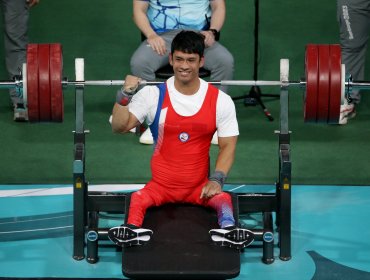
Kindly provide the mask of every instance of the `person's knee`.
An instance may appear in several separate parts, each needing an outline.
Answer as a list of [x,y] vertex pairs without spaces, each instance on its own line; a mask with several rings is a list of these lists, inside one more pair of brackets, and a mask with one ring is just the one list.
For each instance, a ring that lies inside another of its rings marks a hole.
[[131,71],[132,74],[141,78],[145,80],[154,80],[155,78],[155,71],[150,65],[145,57],[141,56],[133,56],[131,59],[130,63]]
[[215,195],[209,200],[210,206],[216,209],[218,209],[220,206],[222,209],[223,205],[227,205],[227,206],[232,208],[232,199],[230,194],[226,192],[222,192]]
[[205,68],[211,71],[211,79],[214,80],[230,80],[233,78],[234,68],[234,58],[232,54],[226,49],[221,48],[223,49],[218,49],[218,50],[208,54],[206,54],[205,61]]
[[230,71],[234,69],[234,58],[230,52],[225,51],[223,52],[219,52],[217,55],[217,59],[214,61],[217,61],[216,66],[220,69],[224,69]]
[[154,203],[154,201],[150,195],[143,191],[139,190],[139,191],[132,193],[131,198],[130,206],[135,206],[140,205],[140,207],[147,208],[153,205]]
[[232,202],[231,195],[228,193],[226,192],[222,192],[216,195],[219,200],[228,202],[228,203],[232,204]]
[[224,65],[226,65],[228,67],[233,69],[234,67],[234,58],[230,52],[224,52],[220,57],[220,59]]

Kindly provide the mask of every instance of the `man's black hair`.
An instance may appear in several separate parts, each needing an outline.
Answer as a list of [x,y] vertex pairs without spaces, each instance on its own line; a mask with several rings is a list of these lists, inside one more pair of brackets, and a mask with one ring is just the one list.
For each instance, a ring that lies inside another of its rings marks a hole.
[[171,52],[173,55],[174,51],[179,51],[190,54],[196,53],[194,54],[199,54],[200,57],[203,57],[205,47],[204,40],[204,36],[200,33],[199,32],[183,30],[176,35],[171,44]]

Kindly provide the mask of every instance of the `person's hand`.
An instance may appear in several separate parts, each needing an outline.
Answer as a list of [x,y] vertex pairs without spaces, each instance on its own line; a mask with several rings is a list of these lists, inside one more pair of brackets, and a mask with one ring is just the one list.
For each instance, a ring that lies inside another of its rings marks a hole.
[[132,75],[127,75],[125,79],[125,81],[123,87],[124,92],[133,94],[135,93],[137,89],[140,84],[141,80],[140,78]]
[[27,3],[29,7],[32,7],[38,4],[39,2],[39,0],[26,0],[26,4]]
[[125,83],[123,84],[122,89],[118,90],[116,96],[116,103],[120,104],[122,106],[126,106],[130,103],[132,98],[136,92],[137,89],[141,81],[141,79],[135,76],[129,75],[127,75],[125,79]]
[[159,55],[165,55],[166,53],[166,44],[163,38],[157,35],[157,34],[153,34],[155,35],[152,35],[147,38],[147,42],[149,45],[153,50],[155,52]]
[[201,34],[204,35],[205,39],[204,38],[205,47],[211,47],[215,42],[216,41],[214,35],[212,31],[208,31],[208,30],[206,31],[201,31]]
[[200,198],[203,199],[209,199],[218,194],[222,192],[222,189],[220,184],[214,181],[208,181],[204,187],[203,187]]

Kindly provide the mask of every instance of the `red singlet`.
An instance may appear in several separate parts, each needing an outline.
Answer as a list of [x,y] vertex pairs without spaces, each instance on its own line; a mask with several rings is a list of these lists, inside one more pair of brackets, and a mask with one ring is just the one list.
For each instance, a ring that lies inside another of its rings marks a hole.
[[197,204],[215,208],[219,215],[219,220],[222,211],[232,215],[232,207],[230,194],[224,193],[219,194],[210,199],[200,199],[200,195],[203,187],[208,181],[209,166],[209,151],[212,137],[216,130],[216,106],[218,95],[218,89],[210,84],[209,86],[202,105],[199,111],[191,116],[182,116],[177,113],[172,106],[168,91],[166,90],[161,108],[161,114],[165,114],[164,123],[158,125],[158,137],[156,145],[151,161],[152,179],[146,184],[144,188],[132,194],[131,199],[128,219],[127,223],[141,227],[146,210],[148,207],[177,202]]

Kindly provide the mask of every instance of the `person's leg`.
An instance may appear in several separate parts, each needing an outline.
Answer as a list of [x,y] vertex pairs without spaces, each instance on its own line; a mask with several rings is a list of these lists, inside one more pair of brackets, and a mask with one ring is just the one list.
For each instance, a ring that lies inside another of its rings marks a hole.
[[[370,2],[367,0],[337,0],[337,10],[340,33],[340,41],[342,52],[342,61],[346,67],[346,72],[351,74],[354,80],[364,80],[364,72],[370,29]],[[360,95],[358,90],[354,90],[351,95],[354,104],[360,103]]]
[[[19,75],[22,68],[22,64],[26,61],[26,52],[28,41],[27,32],[28,28],[29,10],[25,0],[3,0],[2,3],[4,30],[4,37],[5,57],[6,67],[11,80],[15,75]],[[22,96],[19,96],[13,88],[10,92],[10,97],[13,104],[23,103]]]
[[220,228],[224,228],[232,226],[235,226],[235,222],[233,210],[232,200],[230,194],[226,193],[227,192],[223,192],[217,195],[216,195],[207,201],[206,206],[210,207],[216,210],[217,214],[218,222]]
[[136,76],[148,81],[155,81],[155,71],[158,69],[168,61],[168,57],[159,55],[155,53],[145,41],[143,41],[133,55],[130,62],[131,68],[131,73]]
[[184,199],[185,202],[196,204],[211,208],[215,210],[217,214],[219,229],[211,229],[209,232],[211,238],[217,245],[230,247],[238,249],[244,248],[251,244],[254,240],[254,236],[253,232],[249,231],[248,229],[240,228],[235,223],[234,213],[231,195],[225,192],[218,194],[209,199],[200,199],[200,194],[205,183],[200,185],[197,189],[191,191]]
[[155,184],[151,181],[142,189],[132,194],[131,197],[127,220],[126,224],[116,227],[110,228],[108,232],[108,236],[110,240],[114,243],[119,246],[125,247],[139,245],[143,245],[149,241],[153,233],[150,229],[141,228],[144,218],[147,209],[152,206],[158,206],[162,204],[165,200],[165,195],[162,196],[162,189],[159,185]]
[[179,31],[173,31],[167,32],[160,35],[165,41],[166,45],[167,53],[162,56],[155,53],[145,40],[142,42],[131,58],[130,64],[131,66],[131,73],[136,76],[148,81],[154,81],[156,78],[155,73],[160,67],[164,66],[169,63],[168,53],[170,53],[170,49],[171,43],[174,37]]
[[149,207],[156,206],[160,206],[164,200],[162,194],[158,192],[159,186],[150,184],[143,188],[143,189],[133,193],[131,196],[129,211],[127,220],[127,224],[133,225],[137,227],[141,227],[143,222],[146,211]]
[[234,214],[231,195],[225,192],[219,194],[214,196],[207,201],[206,205],[216,210],[218,218],[218,222],[220,226],[220,229],[213,229],[209,231],[211,238],[217,245],[240,249],[244,248],[250,245],[254,240],[254,234],[250,230],[238,227],[235,223]]
[[189,188],[183,195],[182,202],[200,205],[211,208],[215,210],[217,214],[218,223],[221,228],[223,228],[231,226],[235,226],[235,222],[232,202],[231,195],[225,192],[218,194],[209,199],[201,199],[200,197],[202,192],[203,186],[207,183],[208,179],[205,179],[203,183],[199,184],[197,188],[193,189]]
[[[205,49],[205,61],[204,68],[211,72],[210,81],[233,80],[234,66],[234,59],[231,53],[222,45],[216,41],[214,45]],[[227,93],[227,87],[225,86],[218,87],[223,91]]]

